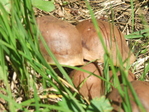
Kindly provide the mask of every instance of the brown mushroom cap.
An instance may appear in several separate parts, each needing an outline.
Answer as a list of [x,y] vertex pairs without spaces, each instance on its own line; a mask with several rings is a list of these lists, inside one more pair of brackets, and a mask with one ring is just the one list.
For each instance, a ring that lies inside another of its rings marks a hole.
[[[146,110],[146,112],[149,112],[149,105],[148,107],[149,101],[149,84],[148,82],[140,81],[132,81],[131,83],[142,104],[145,108]],[[117,105],[122,103],[122,100],[119,93],[117,89],[113,89],[113,90],[108,96],[108,98],[112,100],[113,101],[114,101],[112,105],[115,107],[117,107],[119,106]],[[129,90],[130,104],[131,102],[132,112],[141,112],[137,106],[135,102],[131,92]],[[114,108],[116,112],[119,111],[116,109],[120,109],[120,107],[118,108]]]
[[[48,46],[55,56],[59,62],[61,64],[74,66],[77,65],[81,65],[84,63],[83,60],[82,46],[81,41],[81,37],[79,33],[75,27],[69,23],[58,19],[51,16],[45,16],[37,18],[37,23],[42,34]],[[52,59],[48,54],[41,41],[40,43],[40,49],[43,55],[50,64],[54,64],[54,62]]]
[[[70,73],[70,76],[76,88],[79,88],[79,90],[80,94],[86,98],[88,99],[92,99],[96,97],[101,97],[99,96],[103,95],[103,81],[99,78],[93,75],[91,75],[85,72],[74,70]],[[82,67],[81,68],[85,70],[89,71],[99,76],[101,76],[102,72],[99,67],[97,67],[92,63],[89,64]],[[82,83],[83,81],[83,85],[80,88],[79,87]]]
[[[119,66],[118,52],[117,48],[118,48],[122,57],[122,61],[124,61],[129,58],[130,59],[128,64],[132,64],[134,62],[135,58],[133,54],[130,51],[128,47],[124,37],[122,33],[119,31],[117,27],[112,24],[111,23],[99,20],[97,21],[98,25],[101,31],[101,32],[103,39],[108,51],[109,51],[110,55],[113,60],[115,66]],[[99,59],[96,61],[104,63],[104,54],[105,52],[97,34],[95,29],[91,20],[85,20],[85,21],[78,23],[78,25],[76,27],[81,34],[83,39],[82,38],[83,51],[84,59],[91,61],[92,60]]]
[[[127,77],[128,81],[131,81],[129,82],[136,80],[136,78],[134,74],[129,70],[128,72],[128,76]],[[118,79],[119,77],[120,82],[122,82],[122,76],[119,70],[117,73]],[[113,74],[112,71],[109,71],[109,72],[111,78]]]

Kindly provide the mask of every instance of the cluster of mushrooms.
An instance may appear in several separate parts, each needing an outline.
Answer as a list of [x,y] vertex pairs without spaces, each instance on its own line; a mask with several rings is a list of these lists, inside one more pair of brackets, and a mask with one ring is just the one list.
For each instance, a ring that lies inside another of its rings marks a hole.
[[[99,76],[103,77],[103,69],[99,63],[104,63],[104,55],[105,51],[104,51],[102,43],[100,41],[93,24],[91,20],[85,20],[79,23],[75,26],[65,21],[59,19],[52,16],[44,16],[36,18],[39,29],[47,44],[50,49],[58,60],[60,64],[74,66],[78,66],[85,70],[93,73],[94,75],[91,75],[85,72],[74,70],[71,71],[70,76],[75,87],[78,88],[79,93],[85,98],[90,100],[94,98],[98,98],[104,95],[104,81],[97,77],[95,75]],[[122,33],[118,29],[118,28],[111,23],[103,21],[99,19],[97,21],[106,47],[113,62],[114,66],[119,67],[120,65],[118,54],[120,54],[122,58],[121,62],[126,62],[126,65],[131,65],[135,61],[135,57],[133,53],[129,49]],[[133,73],[129,70],[127,78],[131,83],[138,96],[144,107],[149,112],[149,106],[148,108],[149,100],[149,83],[141,81],[136,81]],[[112,106],[114,107],[114,111],[119,111],[123,112],[123,110],[120,106],[122,102],[122,98],[121,98],[117,89],[113,89],[108,97],[112,102]],[[54,64],[54,62],[47,52],[41,41],[40,43],[40,50],[44,57],[50,64]],[[130,94],[132,110],[134,112],[139,112],[139,109],[135,103],[131,93]],[[87,64],[88,62],[96,59],[96,63],[94,62]],[[121,73],[119,71],[116,76],[121,77]],[[110,78],[112,75],[112,71],[110,71],[109,74]]]

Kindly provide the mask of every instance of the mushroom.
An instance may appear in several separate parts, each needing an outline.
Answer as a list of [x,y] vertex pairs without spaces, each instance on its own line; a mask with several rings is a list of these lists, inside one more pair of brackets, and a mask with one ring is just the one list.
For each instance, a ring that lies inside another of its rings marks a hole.
[[[97,20],[102,36],[103,39],[111,58],[112,59],[115,66],[120,66],[119,60],[118,57],[118,52],[120,52],[120,54],[122,57],[122,61],[125,62],[128,58],[128,64],[132,64],[135,60],[135,56],[133,54],[129,49],[126,42],[124,37],[122,33],[120,32],[116,26],[111,23],[99,20]],[[82,36],[83,53],[84,59],[85,59],[89,61],[96,60],[97,58],[97,62],[99,62],[103,63],[104,61],[104,54],[105,52],[97,34],[93,24],[91,20],[86,20],[77,24],[76,27],[81,34]]]
[[83,69],[93,73],[93,74],[91,74],[87,73],[82,71],[74,70],[70,73],[70,76],[72,80],[75,87],[79,89],[79,93],[84,97],[87,99],[91,100],[92,99],[97,97],[99,98],[102,94],[103,96],[103,88],[104,90],[103,81],[101,79],[93,75],[94,73],[95,75],[100,76],[102,75],[102,72],[99,66],[98,68],[95,64],[91,63],[89,64],[88,64],[84,66],[80,67]]
[[[131,83],[133,88],[134,88],[135,91],[138,96],[139,99],[142,104],[146,110],[146,112],[149,112],[149,105],[148,107],[149,101],[149,84],[148,82],[140,81],[132,81]],[[109,99],[112,100],[112,104],[114,108],[115,112],[123,112],[123,110],[121,106],[122,100],[122,99],[117,89],[113,89],[112,91],[108,96]],[[131,106],[132,108],[132,112],[141,112],[138,107],[134,100],[134,96],[133,98],[131,91],[130,93],[130,89],[128,92],[130,99]],[[122,111],[119,111],[120,110]]]
[[[127,77],[128,81],[131,81],[129,82],[136,80],[136,78],[134,74],[129,70],[128,72],[128,76]],[[117,74],[118,77],[120,82],[122,82],[122,76],[120,71],[118,71]],[[109,71],[110,77],[114,76],[113,75],[113,72],[111,71]]]
[[[37,19],[37,23],[39,27],[39,31],[40,30],[43,37],[48,46],[59,62],[61,64],[73,66],[80,65],[84,64],[83,59],[82,47],[81,40],[81,36],[78,31],[74,26],[69,23],[65,21],[63,21],[51,16],[45,16],[41,17],[38,17]],[[45,58],[50,64],[54,64],[54,62],[44,47],[44,46],[40,40],[40,48],[41,52]]]

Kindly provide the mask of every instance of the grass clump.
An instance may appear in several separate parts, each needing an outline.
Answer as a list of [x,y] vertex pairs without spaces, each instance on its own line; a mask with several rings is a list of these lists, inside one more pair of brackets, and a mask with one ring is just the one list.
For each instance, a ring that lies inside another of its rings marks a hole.
[[[95,99],[88,103],[86,102],[74,87],[67,73],[63,68],[58,62],[50,50],[47,46],[37,27],[35,20],[34,12],[32,6],[32,2],[29,0],[10,0],[10,12],[7,11],[2,3],[0,1],[0,60],[0,80],[3,85],[0,89],[0,99],[4,100],[5,105],[3,105],[4,111],[9,111],[13,112],[18,111],[22,111],[27,112],[31,110],[36,111],[54,111],[77,112],[86,112],[101,111],[108,112],[112,110],[112,106],[110,104],[108,99],[103,96],[99,99]],[[105,80],[105,84],[106,90],[105,95],[109,93],[112,86],[117,87],[122,97],[127,96],[124,100],[123,105],[125,111],[131,111],[131,110],[127,87],[123,92],[116,74],[116,69],[113,65],[112,61],[109,57],[108,52],[106,52],[105,57],[105,66],[104,74],[109,74],[109,64],[114,76],[114,84],[109,83],[110,79],[107,75],[100,79]],[[41,39],[50,56],[52,57],[55,62],[57,67],[63,75],[65,77],[66,81],[63,80],[45,60],[41,54],[39,47],[39,38]],[[135,97],[135,100],[140,107],[142,107],[134,91],[131,86],[126,77],[128,68],[124,69],[122,61],[121,64],[120,70],[123,74],[122,81],[124,85],[128,85],[132,92]],[[86,5],[89,10],[95,27],[99,35],[100,40],[103,43],[102,37],[98,28],[97,23],[91,8],[86,0]],[[135,32],[131,34],[126,36],[126,38],[134,38],[142,36],[141,32],[146,32],[145,36],[148,36],[146,29],[139,32]],[[140,79],[143,80],[149,70],[148,64],[143,73],[143,77]],[[69,68],[78,70],[83,71],[83,70],[77,67],[65,66]],[[106,46],[103,44],[105,51],[107,51]],[[49,101],[49,98],[54,99],[54,101]],[[80,95],[78,99],[76,99],[76,95]],[[52,88],[55,91],[48,91]],[[131,22],[134,24],[134,21]],[[121,57],[118,58],[121,60]]]

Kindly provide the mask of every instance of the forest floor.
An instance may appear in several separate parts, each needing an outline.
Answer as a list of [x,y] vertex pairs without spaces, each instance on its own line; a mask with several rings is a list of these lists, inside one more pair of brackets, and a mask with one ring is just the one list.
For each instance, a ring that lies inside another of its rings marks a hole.
[[[94,12],[96,19],[100,18],[106,21],[113,21],[115,24],[120,30],[124,35],[128,35],[130,38],[126,38],[126,40],[128,44],[130,49],[132,50],[136,57],[136,61],[133,63],[132,68],[133,72],[137,78],[141,77],[141,76],[144,72],[145,68],[149,62],[149,36],[146,36],[147,32],[149,32],[149,1],[145,0],[136,0],[136,2],[134,2],[134,5],[132,9],[131,3],[127,0],[122,0],[124,1],[118,0],[90,0],[90,5],[91,5]],[[52,15],[58,18],[69,22],[74,25],[78,24],[77,23],[87,19],[90,19],[91,17],[84,1],[85,0],[54,0],[55,2],[55,10],[51,12],[45,12],[41,10],[35,8],[35,17],[43,16],[48,15]],[[12,79],[15,77],[11,77],[10,82],[14,80],[16,81],[16,82],[10,84],[11,87],[13,87],[12,92],[17,99],[15,100],[19,100],[16,102],[21,102],[23,98],[20,94],[24,93],[23,92],[23,91],[17,89],[19,85],[17,85],[16,79]],[[0,110],[7,110],[4,105],[7,103],[1,99],[0,100]],[[145,73],[146,79],[145,77],[146,81],[149,81],[149,71]],[[136,38],[131,38],[131,34],[132,36],[134,32],[138,32]],[[5,87],[3,82],[0,82],[0,87],[3,88]],[[38,89],[40,89],[40,85],[38,83]],[[133,22],[133,16],[134,18],[134,24],[132,24]],[[145,28],[148,31],[144,31]],[[14,72],[13,74],[12,72],[13,76],[15,76]],[[2,93],[1,90],[0,93]],[[22,92],[17,92],[20,91]]]

